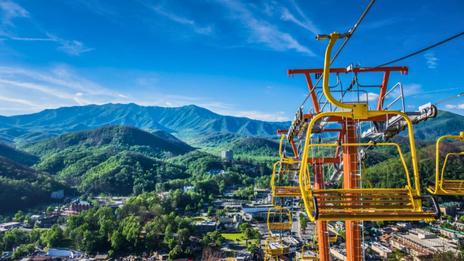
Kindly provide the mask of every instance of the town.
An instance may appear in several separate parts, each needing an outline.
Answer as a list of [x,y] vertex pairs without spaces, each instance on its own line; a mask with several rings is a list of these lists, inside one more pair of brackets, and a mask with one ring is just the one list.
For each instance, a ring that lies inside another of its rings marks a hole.
[[[190,213],[193,223],[194,232],[190,240],[199,250],[201,238],[211,233],[219,233],[219,244],[214,243],[201,254],[202,260],[253,260],[262,259],[267,246],[265,241],[274,235],[269,233],[267,221],[272,209],[272,194],[270,189],[255,187],[250,198],[237,197],[236,190],[232,187],[226,189],[223,194],[214,198],[209,205]],[[362,244],[366,260],[383,260],[402,259],[409,260],[432,260],[433,256],[446,255],[450,258],[459,255],[464,247],[464,202],[449,201],[440,205],[440,209],[443,214],[440,220],[431,223],[419,222],[398,223],[392,222],[362,222],[363,240]],[[49,207],[40,214],[28,215],[17,213],[12,221],[0,224],[0,237],[17,230],[28,231],[35,229],[50,230],[57,225],[64,231],[67,218],[98,208],[107,207],[114,209],[122,208],[129,197],[98,196],[84,200],[77,198],[73,199],[65,198],[66,203]],[[292,223],[290,231],[278,235],[282,240],[282,244],[274,247],[283,249],[283,258],[290,260],[300,260],[305,247],[310,246],[315,252],[315,228],[313,223],[309,222],[299,201],[295,199],[291,209],[294,214],[288,222]],[[27,255],[22,257],[25,260],[56,260],[57,258],[69,260],[107,260],[112,257],[107,253],[90,254],[77,249],[46,247],[42,249],[36,248]],[[344,222],[332,222],[328,225],[330,237],[330,255],[333,260],[346,260],[344,241]],[[193,255],[172,259],[169,254],[160,250],[154,249],[149,253],[139,256],[124,256],[121,260],[198,260]],[[12,258],[13,252],[4,250],[0,260],[8,260]],[[233,160],[232,152],[223,153],[223,159],[228,161]],[[184,186],[183,191],[194,190],[193,186]],[[58,194],[64,198],[63,191],[59,191],[52,195]],[[166,197],[166,193],[160,193],[160,197]],[[138,237],[143,237],[145,233],[140,233]]]

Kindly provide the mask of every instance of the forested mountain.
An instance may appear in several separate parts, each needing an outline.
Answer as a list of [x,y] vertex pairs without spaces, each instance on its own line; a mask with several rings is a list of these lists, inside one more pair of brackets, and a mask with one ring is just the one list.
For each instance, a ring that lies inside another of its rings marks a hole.
[[154,189],[155,183],[168,179],[181,177],[184,175],[182,169],[164,162],[161,160],[186,153],[194,149],[166,132],[160,131],[149,133],[132,127],[122,126],[106,126],[94,130],[69,133],[43,141],[24,146],[25,150],[32,154],[40,156],[40,160],[33,168],[56,176],[60,180],[71,186],[75,186],[82,192],[127,195],[133,192],[142,192]]
[[192,150],[193,148],[171,135],[163,131],[157,131],[149,133],[136,128],[125,126],[105,126],[92,130],[68,133],[54,138],[24,146],[27,151],[38,156],[44,156],[51,153],[59,152],[72,147],[88,147],[93,148],[103,146],[116,146],[124,148],[143,149],[149,150],[151,154],[168,153],[175,155],[182,154]]
[[38,157],[33,155],[17,149],[7,145],[0,142],[0,156],[11,160],[24,165],[29,166],[30,166],[36,163],[39,159]]
[[68,107],[56,109],[48,109],[38,113],[7,117],[0,117],[0,139],[19,142],[35,141],[67,132],[97,128],[106,125],[122,125],[131,126],[150,131],[163,130],[181,137],[193,137],[197,138],[201,135],[213,133],[228,133],[252,136],[274,136],[276,129],[287,127],[288,123],[276,122],[267,122],[241,117],[223,116],[194,105],[168,108],[153,106],[146,107],[133,104],[107,104],[103,105],[95,105]]
[[[37,114],[9,117],[0,117],[0,135],[2,140],[17,141],[16,148],[0,143],[0,172],[1,200],[7,194],[19,199],[20,203],[5,202],[5,209],[26,208],[49,200],[49,194],[54,188],[64,187],[60,183],[76,188],[81,194],[96,194],[129,195],[156,190],[180,189],[195,183],[198,191],[209,190],[219,193],[228,184],[252,184],[251,176],[270,175],[269,163],[277,157],[279,145],[274,130],[287,127],[288,123],[272,123],[219,115],[196,106],[188,106],[177,108],[144,107],[133,104],[107,104],[46,110]],[[455,134],[464,129],[464,116],[441,111],[438,117],[416,126],[416,135],[420,159],[420,165],[423,182],[431,180],[433,173],[433,141],[438,135]],[[401,177],[400,164],[390,157],[391,151],[369,152],[366,176],[373,186],[389,183],[396,184]],[[232,150],[237,160],[233,164],[222,161],[218,156],[221,150]],[[203,149],[198,150],[177,138],[186,138],[193,146]],[[380,181],[378,173],[387,170],[387,175],[383,175]],[[401,142],[405,137],[397,136],[395,140]],[[464,163],[452,163],[457,168]],[[267,184],[266,179],[260,179],[260,183]],[[228,174],[224,174],[223,170],[229,170]],[[111,124],[127,124],[122,126]],[[244,188],[243,197],[247,193]]]
[[440,136],[453,134],[455,135],[464,130],[464,116],[445,111],[439,111],[439,112],[436,118],[430,119],[423,123],[421,123],[415,126],[415,131],[416,139],[423,141],[427,141],[434,140]]
[[24,166],[4,157],[0,156],[0,212],[26,208],[35,206],[50,201],[51,192],[56,190],[65,188],[63,185],[57,182],[51,177],[45,173],[42,173],[28,167]]

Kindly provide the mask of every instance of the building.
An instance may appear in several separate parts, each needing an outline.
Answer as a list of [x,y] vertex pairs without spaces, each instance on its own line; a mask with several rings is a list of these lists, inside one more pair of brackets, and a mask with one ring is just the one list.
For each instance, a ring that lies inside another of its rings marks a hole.
[[50,248],[47,252],[46,256],[57,258],[65,259],[66,258],[71,259],[78,258],[83,256],[82,253],[78,252],[73,250],[63,249]]
[[440,204],[440,211],[445,215],[455,217],[457,213],[457,208],[459,205],[459,203],[455,202],[447,202]]
[[21,223],[19,222],[7,222],[9,223],[4,223],[0,224],[0,233],[3,232],[7,231],[12,229],[21,227]]
[[194,223],[195,230],[200,233],[205,233],[214,231],[217,229],[218,223],[214,221],[208,221],[204,220],[206,221],[199,221]]
[[443,237],[439,237],[435,234],[425,230],[421,229],[412,229],[406,234],[396,234],[392,237],[390,241],[391,245],[397,248],[407,252],[416,260],[424,260],[430,258],[434,253],[443,252],[451,252],[456,254],[460,253],[459,252],[458,240],[451,240]]
[[377,242],[375,242],[371,244],[370,248],[379,255],[382,259],[387,260],[392,254],[392,250],[385,246],[384,246]]
[[53,191],[51,194],[51,198],[54,199],[63,199],[64,197],[64,191],[62,188],[61,190]]
[[63,209],[63,215],[68,216],[72,215],[76,215],[81,212],[89,209],[92,207],[90,203],[86,201],[79,199],[75,199],[77,200],[73,200],[67,207]]
[[226,151],[222,151],[221,154],[221,158],[224,160],[228,161],[232,161],[233,159],[233,151],[229,150],[224,150]]

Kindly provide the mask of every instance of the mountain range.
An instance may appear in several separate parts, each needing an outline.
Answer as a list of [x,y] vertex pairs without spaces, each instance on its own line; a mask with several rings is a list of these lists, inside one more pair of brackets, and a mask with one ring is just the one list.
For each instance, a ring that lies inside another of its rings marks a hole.
[[[191,105],[177,108],[147,107],[131,104],[106,104],[52,109],[33,114],[5,117],[0,117],[0,152],[0,204],[8,211],[30,207],[48,202],[51,191],[61,188],[83,194],[93,194],[130,195],[152,190],[157,186],[168,188],[178,188],[196,175],[218,171],[226,167],[217,155],[222,150],[231,149],[237,157],[249,162],[244,173],[254,173],[249,169],[261,169],[261,173],[266,174],[263,167],[277,157],[279,145],[275,134],[277,129],[288,127],[289,122],[267,122],[238,117],[220,115],[203,108]],[[422,157],[421,170],[428,181],[433,168],[432,152],[433,142],[437,137],[446,134],[455,134],[464,129],[464,116],[441,111],[437,117],[415,126],[415,132]],[[372,164],[393,166],[388,154],[371,154],[374,158]],[[228,168],[235,169],[237,164],[243,164],[238,161]],[[9,195],[14,195],[14,200],[8,202]],[[377,170],[369,172],[373,179]]]
[[5,117],[0,115],[0,139],[6,142],[22,143],[36,141],[68,132],[92,129],[107,125],[121,125],[130,126],[150,131],[162,130],[184,139],[194,138],[213,133],[234,134],[248,136],[270,137],[275,135],[276,129],[288,127],[289,122],[267,122],[241,117],[224,116],[194,105],[168,108],[153,106],[142,106],[134,104],[107,104],[103,105],[95,105],[68,107],[49,109],[34,114]]

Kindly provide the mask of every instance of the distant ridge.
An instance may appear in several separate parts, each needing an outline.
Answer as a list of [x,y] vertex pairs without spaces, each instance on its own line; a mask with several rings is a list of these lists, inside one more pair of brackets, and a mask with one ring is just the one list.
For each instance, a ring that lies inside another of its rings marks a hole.
[[162,130],[180,137],[187,137],[217,133],[228,133],[246,136],[254,136],[269,137],[275,135],[277,129],[287,127],[289,122],[268,122],[241,117],[226,116],[217,114],[204,108],[193,105],[178,107],[141,106],[136,104],[106,104],[104,105],[94,105],[67,107],[55,109],[49,109],[33,114],[6,117],[0,116],[0,139],[12,142],[29,142],[43,139],[72,131],[86,130],[108,125],[127,125],[151,131]]

